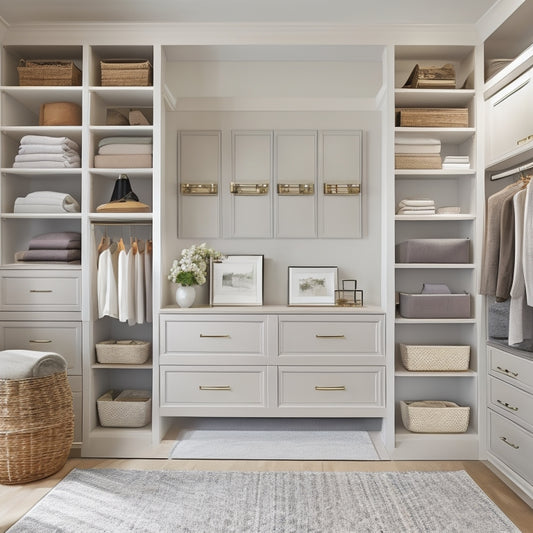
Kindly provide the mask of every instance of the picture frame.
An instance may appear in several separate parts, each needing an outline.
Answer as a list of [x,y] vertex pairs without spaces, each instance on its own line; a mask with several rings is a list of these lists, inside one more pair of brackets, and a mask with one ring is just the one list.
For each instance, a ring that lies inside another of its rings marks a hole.
[[264,255],[240,255],[227,255],[220,261],[211,261],[210,268],[210,306],[263,306],[264,281],[263,271],[264,265]]
[[338,267],[334,266],[288,266],[288,306],[335,306],[335,290],[337,289],[338,271]]

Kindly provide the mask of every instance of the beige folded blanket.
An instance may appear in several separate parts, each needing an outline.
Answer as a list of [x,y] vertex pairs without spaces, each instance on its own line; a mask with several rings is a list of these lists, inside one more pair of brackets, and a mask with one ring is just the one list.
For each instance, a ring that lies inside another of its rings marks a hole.
[[0,352],[0,379],[22,379],[34,377],[44,377],[56,373],[65,371],[67,368],[67,363],[64,357],[56,353],[25,350],[5,350]]

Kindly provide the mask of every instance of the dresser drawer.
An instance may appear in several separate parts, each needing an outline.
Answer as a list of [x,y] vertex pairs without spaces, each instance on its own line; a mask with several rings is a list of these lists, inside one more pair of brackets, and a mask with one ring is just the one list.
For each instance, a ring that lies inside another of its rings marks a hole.
[[287,406],[351,406],[384,407],[384,367],[308,367],[304,369],[298,367],[279,367],[278,372],[278,398],[280,407]]
[[487,346],[490,364],[490,372],[494,375],[500,377],[506,381],[514,384],[528,388],[533,392],[533,360],[531,360],[517,356],[491,346]]
[[72,375],[81,375],[81,322],[38,322],[0,322],[0,349],[20,349],[60,353],[67,361],[68,373]]
[[266,364],[267,348],[267,316],[244,316],[232,317],[195,315],[180,317],[162,317],[160,339],[162,351],[161,362],[166,363],[196,364],[200,361],[204,364],[226,364],[230,359],[232,364]]
[[518,421],[524,422],[533,428],[533,395],[519,389],[501,380],[491,377],[489,379],[489,390],[490,400],[493,405],[502,409]]
[[517,473],[526,479],[529,483],[533,483],[533,463],[530,458],[533,457],[533,434],[525,430],[516,424],[502,416],[490,410],[490,448],[493,453]]
[[279,321],[279,358],[281,364],[328,364],[332,365],[352,363],[365,364],[374,364],[381,363],[384,356],[384,321],[382,316],[352,316],[343,315],[327,316],[323,315],[313,316],[303,316],[280,316]]
[[63,270],[6,270],[0,272],[0,306],[1,310],[22,311],[79,311],[81,307],[81,287],[80,270]]
[[186,367],[162,366],[160,370],[161,374],[161,406],[208,407],[217,410],[230,406],[246,406],[265,407],[266,389],[266,367],[231,367],[231,371],[226,367]]

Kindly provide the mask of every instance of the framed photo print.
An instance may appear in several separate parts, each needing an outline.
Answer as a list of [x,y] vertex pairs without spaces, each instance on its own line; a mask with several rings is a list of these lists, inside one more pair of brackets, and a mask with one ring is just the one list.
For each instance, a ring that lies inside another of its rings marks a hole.
[[221,261],[211,262],[210,304],[214,306],[263,306],[263,273],[264,255],[228,255]]
[[288,272],[288,306],[308,305],[312,306],[325,305],[335,305],[335,291],[337,288],[337,282],[338,270],[336,266],[309,267],[295,266],[290,266]]

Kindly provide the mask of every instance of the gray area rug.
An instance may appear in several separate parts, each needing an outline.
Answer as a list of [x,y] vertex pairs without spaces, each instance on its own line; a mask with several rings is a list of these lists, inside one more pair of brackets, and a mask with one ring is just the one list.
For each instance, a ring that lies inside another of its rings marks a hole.
[[9,533],[81,532],[210,533],[342,533],[365,532],[398,533],[432,532],[462,532],[498,533],[519,531],[489,499],[465,472],[382,472],[376,473],[344,472],[250,472],[144,471],[95,469],[91,470],[74,470],[17,523],[9,529]]
[[175,459],[220,459],[293,460],[380,460],[368,432],[351,430],[333,430],[325,431],[303,430],[235,430],[191,429],[180,432],[179,439],[173,447],[170,458]]

